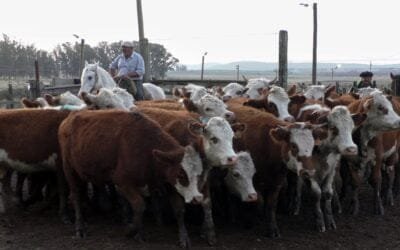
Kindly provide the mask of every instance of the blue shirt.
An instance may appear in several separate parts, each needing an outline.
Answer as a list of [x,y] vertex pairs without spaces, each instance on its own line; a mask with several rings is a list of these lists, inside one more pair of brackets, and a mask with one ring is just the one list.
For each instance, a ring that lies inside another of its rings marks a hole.
[[109,66],[110,69],[114,69],[118,70],[117,76],[121,76],[125,75],[129,73],[136,72],[139,76],[140,77],[132,78],[134,80],[139,80],[143,79],[143,76],[145,72],[144,60],[140,54],[136,52],[133,52],[131,56],[127,58],[122,54],[116,57]]

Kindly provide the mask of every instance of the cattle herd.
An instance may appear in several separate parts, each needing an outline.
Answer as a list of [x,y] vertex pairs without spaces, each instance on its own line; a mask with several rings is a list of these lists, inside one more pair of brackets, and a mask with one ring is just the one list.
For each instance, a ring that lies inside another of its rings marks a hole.
[[[186,226],[185,214],[194,206],[201,207],[202,232],[210,246],[217,242],[214,225],[215,209],[222,209],[232,217],[243,217],[241,210],[252,211],[250,221],[257,219],[264,221],[264,233],[270,237],[280,237],[280,232],[276,214],[279,203],[290,213],[297,215],[301,212],[302,196],[307,192],[312,198],[315,228],[320,232],[336,228],[334,208],[339,212],[344,204],[354,216],[359,212],[358,190],[365,180],[372,185],[374,214],[384,215],[384,205],[394,206],[394,197],[399,191],[398,163],[400,143],[400,99],[386,94],[377,89],[362,89],[357,92],[338,95],[334,87],[310,86],[305,92],[298,92],[295,84],[286,90],[263,78],[248,80],[246,87],[233,82],[224,87],[207,89],[194,84],[173,88],[173,98],[166,99],[162,89],[150,83],[144,85],[147,101],[137,101],[126,91],[115,86],[98,65],[86,65],[82,75],[82,86],[77,96],[67,92],[58,96],[46,96],[33,100],[22,99],[24,108],[0,111],[0,150],[2,193],[5,213],[16,200],[26,207],[42,198],[50,202],[58,201],[60,218],[65,223],[75,220],[75,233],[78,238],[87,236],[84,211],[89,203],[102,208],[112,203],[112,207],[120,212],[128,228],[127,233],[140,242],[143,237],[143,213],[148,210],[160,223],[167,209],[177,222],[179,246],[189,248],[190,241]],[[23,198],[25,180],[28,184],[28,198]],[[17,172],[17,182],[11,181],[13,172]]]

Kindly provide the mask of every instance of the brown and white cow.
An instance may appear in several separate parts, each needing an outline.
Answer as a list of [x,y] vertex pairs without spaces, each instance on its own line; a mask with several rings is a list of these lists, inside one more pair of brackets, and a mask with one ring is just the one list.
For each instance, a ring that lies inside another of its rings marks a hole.
[[315,142],[325,138],[327,134],[326,130],[302,123],[298,124],[292,124],[279,120],[269,113],[236,104],[232,104],[228,106],[237,115],[237,121],[246,125],[247,129],[242,133],[241,137],[235,144],[238,150],[248,150],[253,158],[257,171],[254,178],[254,182],[257,188],[264,196],[266,202],[267,230],[268,235],[272,237],[280,236],[276,220],[276,207],[280,190],[284,184],[286,176],[287,168],[294,169],[299,169],[300,175],[311,175],[315,172],[311,158]]
[[[80,200],[81,186],[85,180],[97,186],[111,183],[115,184],[119,191],[129,202],[134,212],[133,224],[128,227],[137,240],[142,240],[142,216],[144,209],[144,201],[142,197],[142,189],[152,191],[159,186],[167,184],[175,188],[178,192],[171,192],[171,199],[177,199],[178,193],[185,196],[184,188],[197,189],[197,186],[190,185],[187,173],[181,164],[183,159],[185,150],[178,142],[165,132],[158,124],[141,113],[136,112],[112,111],[85,111],[72,113],[61,125],[58,133],[62,155],[64,172],[70,188],[71,197],[74,205],[76,218],[76,236],[81,237],[85,236],[85,231]],[[180,207],[173,206],[177,213]],[[182,240],[188,244],[188,238]]]
[[[55,172],[61,168],[61,159],[57,135],[59,124],[69,115],[68,111],[47,110],[35,109],[17,109],[13,110],[4,110],[0,112],[0,165],[4,168],[26,174],[42,172]],[[3,194],[7,200],[11,196],[8,183],[3,184]]]
[[[376,214],[383,214],[384,210],[381,199],[382,181],[382,173],[383,165],[386,160],[390,160],[392,156],[395,157],[394,152],[390,152],[392,147],[397,145],[392,143],[390,148],[384,147],[385,144],[381,135],[382,132],[395,130],[400,128],[400,117],[394,110],[391,101],[391,96],[387,96],[378,90],[366,97],[349,104],[349,110],[354,113],[357,112],[364,113],[368,116],[365,121],[356,132],[355,140],[359,146],[362,156],[355,159],[348,159],[349,167],[346,169],[350,172],[346,175],[352,176],[352,186],[353,190],[351,199],[353,208],[353,214],[357,214],[359,209],[358,194],[358,189],[364,174],[368,178],[370,183],[374,189],[374,209]],[[359,163],[360,168],[356,168]]]

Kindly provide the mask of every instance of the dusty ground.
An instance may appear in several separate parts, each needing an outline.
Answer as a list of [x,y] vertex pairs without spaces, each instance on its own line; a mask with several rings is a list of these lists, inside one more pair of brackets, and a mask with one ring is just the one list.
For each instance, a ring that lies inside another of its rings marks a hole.
[[[260,236],[261,226],[257,226],[252,229],[244,229],[239,226],[227,225],[217,225],[217,231],[219,243],[214,247],[209,247],[198,233],[199,228],[195,226],[189,226],[193,249],[263,249],[267,248],[278,249],[342,249],[346,248],[369,249],[400,249],[400,200],[395,201],[397,206],[386,208],[386,215],[382,217],[372,215],[372,209],[369,189],[364,188],[361,194],[361,208],[360,215],[355,217],[345,214],[337,215],[337,230],[324,233],[318,233],[314,231],[313,220],[308,210],[298,217],[292,217],[285,215],[279,215],[278,219],[281,227],[282,238],[273,240]],[[56,209],[41,211],[35,207],[24,211],[18,209],[0,217],[0,249],[7,249],[126,249],[130,248],[145,249],[178,249],[176,244],[177,240],[176,227],[173,225],[161,227],[157,227],[151,218],[146,219],[146,234],[147,242],[139,244],[123,235],[124,227],[111,215],[101,215],[91,214],[87,216],[89,226],[88,237],[82,240],[73,239],[73,225],[62,225],[58,219]]]

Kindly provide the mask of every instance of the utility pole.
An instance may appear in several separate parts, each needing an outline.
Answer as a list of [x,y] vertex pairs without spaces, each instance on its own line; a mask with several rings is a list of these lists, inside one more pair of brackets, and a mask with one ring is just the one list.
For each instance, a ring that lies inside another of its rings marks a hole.
[[239,80],[239,73],[240,75],[239,70],[240,68],[239,67],[241,66],[237,65],[236,66],[236,78],[238,82]]
[[372,61],[370,61],[370,66],[369,69],[371,73],[372,70]]
[[80,54],[80,64],[79,77],[81,77],[83,71],[84,63],[84,47],[85,41],[82,37],[81,41]]
[[279,57],[278,80],[280,86],[285,89],[287,88],[288,70],[288,32],[285,30],[281,30],[279,33]]
[[203,80],[204,72],[204,66],[205,56],[206,56],[208,52],[205,52],[202,57],[201,72],[201,80]]
[[151,76],[150,67],[150,53],[148,40],[145,38],[144,33],[143,15],[142,8],[142,4],[141,0],[136,0],[137,4],[138,27],[139,33],[139,42],[140,52],[144,60],[145,66],[145,70],[144,81],[146,81],[150,80],[150,74]]
[[316,85],[317,81],[317,29],[318,25],[317,20],[317,3],[313,3],[313,45],[313,53],[312,72],[312,84],[315,85]]

